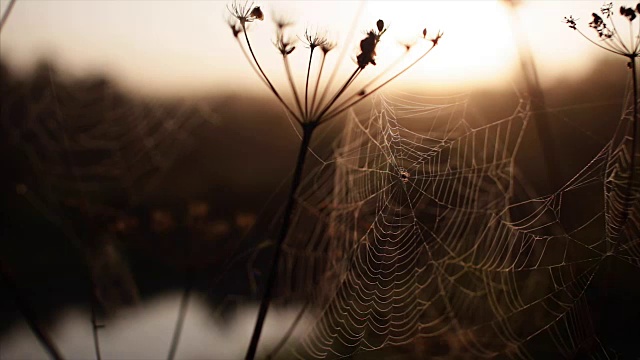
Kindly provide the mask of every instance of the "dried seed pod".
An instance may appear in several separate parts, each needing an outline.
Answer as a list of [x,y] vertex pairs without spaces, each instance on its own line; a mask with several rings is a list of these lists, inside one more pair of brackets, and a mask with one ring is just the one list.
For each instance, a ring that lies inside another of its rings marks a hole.
[[250,15],[256,19],[261,20],[261,21],[264,20],[264,15],[261,9],[260,10],[260,6],[257,6],[253,8],[250,14]]

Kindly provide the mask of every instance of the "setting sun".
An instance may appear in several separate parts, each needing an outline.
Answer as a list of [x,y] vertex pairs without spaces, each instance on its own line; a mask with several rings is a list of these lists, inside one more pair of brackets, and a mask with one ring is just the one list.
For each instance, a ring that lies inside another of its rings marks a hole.
[[[427,38],[434,36],[437,31],[442,31],[444,35],[443,40],[427,61],[421,62],[412,73],[420,73],[424,78],[442,85],[447,85],[474,82],[494,82],[498,79],[502,80],[509,75],[509,71],[514,62],[515,54],[507,10],[504,5],[497,1],[437,2],[423,2],[407,1],[405,2],[372,2],[368,5],[365,17],[385,16],[389,22],[390,28],[400,41],[414,33],[417,38],[422,28],[427,27]],[[383,49],[390,49],[390,44],[386,43]]]

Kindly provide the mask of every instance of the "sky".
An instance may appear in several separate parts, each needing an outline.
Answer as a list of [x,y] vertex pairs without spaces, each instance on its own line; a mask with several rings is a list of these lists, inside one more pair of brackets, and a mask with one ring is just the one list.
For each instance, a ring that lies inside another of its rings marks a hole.
[[[321,32],[338,42],[339,47],[326,61],[333,68],[342,48],[347,51],[341,67],[342,77],[349,73],[365,30],[374,28],[376,20],[383,19],[389,30],[379,46],[376,67],[368,70],[371,76],[393,62],[404,52],[400,42],[412,42],[420,36],[426,26],[429,39],[439,30],[445,33],[437,48],[417,65],[398,79],[397,84],[418,86],[425,84],[447,88],[494,86],[507,83],[518,66],[513,26],[521,28],[531,46],[543,81],[553,81],[563,77],[579,77],[591,70],[599,57],[609,56],[586,41],[562,22],[564,16],[572,15],[579,19],[579,26],[589,34],[590,14],[601,7],[601,1],[522,1],[518,11],[518,21],[513,22],[508,8],[503,1],[256,1],[265,13],[265,21],[252,23],[248,33],[257,57],[277,86],[285,86],[284,66],[273,44],[275,28],[271,20],[274,15],[287,17],[297,23],[289,32],[301,36],[306,28]],[[1,34],[0,51],[2,58],[15,70],[26,73],[40,59],[50,57],[63,72],[73,76],[106,73],[127,89],[148,94],[165,95],[217,92],[267,91],[252,71],[231,33],[226,20],[228,1],[188,0],[95,0],[87,1],[45,0],[18,0]],[[305,78],[308,50],[298,41],[298,48],[290,58],[295,78]],[[428,42],[417,42],[412,51],[417,55]],[[349,42],[346,35],[355,24],[355,35]],[[8,0],[0,0],[0,10],[7,8]],[[615,2],[631,6],[632,2]]]

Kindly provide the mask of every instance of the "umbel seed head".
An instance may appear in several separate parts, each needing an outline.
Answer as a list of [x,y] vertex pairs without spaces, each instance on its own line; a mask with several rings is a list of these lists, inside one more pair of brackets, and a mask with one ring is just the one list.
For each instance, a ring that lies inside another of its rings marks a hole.
[[630,8],[626,8],[625,6],[621,6],[620,9],[620,14],[625,17],[630,21],[633,21],[636,17],[636,13],[635,15],[634,9]]
[[253,8],[250,14],[250,15],[256,19],[261,20],[261,21],[264,20],[264,15],[261,9],[260,10],[260,6],[257,6]]

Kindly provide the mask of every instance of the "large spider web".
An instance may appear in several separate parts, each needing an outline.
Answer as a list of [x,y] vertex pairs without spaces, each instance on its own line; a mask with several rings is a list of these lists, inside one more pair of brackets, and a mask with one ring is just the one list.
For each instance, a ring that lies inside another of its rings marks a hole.
[[[293,228],[286,242],[278,282],[282,302],[304,302],[313,326],[302,329],[306,334],[301,343],[289,345],[288,351],[301,358],[338,358],[411,345],[417,357],[464,355],[473,358],[501,355],[527,359],[541,354],[558,353],[570,358],[583,348],[606,350],[594,335],[585,292],[606,258],[613,257],[640,268],[640,210],[638,177],[634,178],[633,199],[627,200],[631,142],[632,98],[628,96],[615,135],[590,162],[557,191],[541,196],[532,193],[518,170],[517,158],[525,132],[531,131],[533,115],[528,102],[522,100],[510,116],[483,126],[467,121],[467,94],[432,99],[402,92],[377,96],[367,117],[351,115],[335,146],[333,157],[308,176],[299,193]],[[125,103],[112,88],[97,81],[66,87],[48,72],[41,73],[42,89],[12,89],[30,93],[28,112],[12,118],[13,109],[3,106],[3,129],[9,138],[26,153],[29,168],[37,180],[18,190],[56,222],[61,222],[56,213],[61,203],[78,198],[101,204],[115,197],[134,204],[189,147],[193,131],[206,115],[191,107],[163,107],[154,102]],[[89,251],[94,278],[109,284],[115,278],[132,283],[125,265],[117,257],[91,258],[110,251]],[[102,299],[117,304],[122,299]]]
[[[640,202],[627,198],[630,160],[632,101],[627,101],[614,138],[581,170],[557,191],[540,197],[532,194],[515,164],[520,145],[533,117],[528,101],[521,100],[511,116],[486,125],[473,126],[465,120],[466,97],[430,98],[402,94],[377,96],[369,117],[350,116],[331,160],[310,175],[298,195],[299,205],[280,265],[279,286],[283,301],[305,302],[315,320],[300,343],[289,348],[299,358],[342,358],[395,345],[412,345],[413,356],[466,356],[472,358],[502,356],[522,358],[553,354],[572,357],[581,352],[606,356],[608,349],[596,338],[585,293],[604,260],[611,255],[640,268]],[[640,190],[636,178],[633,189],[635,200]]]

